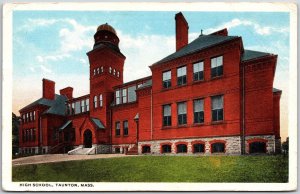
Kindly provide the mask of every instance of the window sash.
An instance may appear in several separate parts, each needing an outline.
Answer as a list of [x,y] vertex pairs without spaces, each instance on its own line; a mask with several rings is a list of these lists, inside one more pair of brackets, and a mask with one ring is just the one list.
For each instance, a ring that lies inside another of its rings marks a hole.
[[216,110],[212,110],[212,121],[218,121],[223,120],[223,109],[214,109]]
[[186,114],[187,112],[186,106],[186,102],[180,102],[182,103],[178,103],[178,115],[181,114]]
[[85,112],[85,100],[82,100],[81,103],[81,112]]
[[116,105],[121,104],[120,91],[121,90],[117,90],[116,93],[116,104],[118,104]]
[[203,71],[203,64],[205,63],[201,62],[197,62],[199,63],[194,63],[193,66],[193,73],[195,73]]
[[127,89],[126,88],[122,90],[122,102],[125,103],[127,102]]
[[166,71],[168,72],[163,72],[163,81],[170,80],[171,80],[171,71]]
[[163,116],[171,116],[171,105],[164,105],[163,108]]
[[164,80],[163,83],[163,87],[166,88],[170,88],[171,86],[171,80]]
[[86,99],[85,102],[85,110],[88,111],[89,111],[89,99]]
[[177,71],[177,77],[186,76],[186,66],[185,66],[178,68]]
[[99,106],[102,107],[103,105],[103,98],[101,93],[99,96]]
[[94,108],[97,108],[97,96],[94,96]]
[[194,100],[194,112],[199,112],[204,111],[204,100],[202,99],[196,99],[198,100]]
[[120,134],[120,122],[116,122],[115,126],[116,124],[115,128],[116,126],[115,130],[116,128],[116,136],[119,136]]
[[203,80],[204,78],[204,72],[202,71],[198,71],[200,72],[195,72],[193,75],[194,81]]
[[217,67],[211,68],[211,77],[215,77],[223,75],[223,66],[219,66]]
[[188,124],[187,123],[187,114],[179,114],[178,117],[178,125]]
[[202,112],[194,112],[194,123],[204,123],[204,111],[200,111]]
[[164,116],[163,119],[163,126],[171,126],[171,116]]
[[182,85],[186,84],[187,81],[186,76],[186,75],[178,77],[177,78],[177,85]]
[[205,145],[203,144],[195,144],[193,145],[194,151],[194,153],[204,153],[205,151]]
[[134,85],[135,86],[128,87],[128,102],[131,102],[136,101],[136,86]]
[[223,109],[223,96],[216,96],[212,97],[212,110],[219,109]]
[[163,145],[162,148],[163,153],[171,153],[171,145]]
[[128,135],[128,121],[124,121],[123,124],[123,135]]
[[80,112],[80,101],[76,101],[78,102],[75,102],[75,114],[79,114]]
[[212,58],[211,61],[211,68],[222,66],[223,66],[223,56],[219,56],[219,57]]

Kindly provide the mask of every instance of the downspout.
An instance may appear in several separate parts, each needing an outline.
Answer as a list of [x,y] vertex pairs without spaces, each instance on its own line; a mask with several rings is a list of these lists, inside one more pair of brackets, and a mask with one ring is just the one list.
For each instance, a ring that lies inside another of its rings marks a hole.
[[38,119],[39,117],[39,140],[40,150],[40,154],[43,154],[43,150],[42,145],[43,141],[42,134],[41,119],[40,113]]
[[151,119],[150,127],[151,125],[151,142],[153,139],[153,98],[152,87],[151,90],[151,116],[150,114],[151,118],[150,121]]
[[242,68],[242,80],[243,78],[242,83],[242,139],[241,144],[242,142],[241,148],[242,148],[241,152],[242,150],[242,155],[246,154],[245,153],[245,65],[243,65]]

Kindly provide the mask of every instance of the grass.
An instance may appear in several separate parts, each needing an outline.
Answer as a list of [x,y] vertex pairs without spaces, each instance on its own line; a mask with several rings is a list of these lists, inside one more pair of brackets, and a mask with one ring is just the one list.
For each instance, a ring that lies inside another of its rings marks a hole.
[[100,159],[80,161],[73,161],[54,163],[25,165],[23,166],[16,166],[12,168],[12,181],[29,181],[80,182],[288,182],[288,158],[281,155],[273,156],[263,156],[170,156],[149,156],[129,157]]

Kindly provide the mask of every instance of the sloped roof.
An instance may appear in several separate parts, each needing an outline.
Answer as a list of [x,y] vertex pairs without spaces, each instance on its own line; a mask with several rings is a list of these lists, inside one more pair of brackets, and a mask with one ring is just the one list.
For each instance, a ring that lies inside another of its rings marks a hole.
[[29,108],[33,107],[37,105],[44,105],[50,107],[42,114],[50,114],[61,115],[65,115],[66,109],[65,102],[67,101],[67,97],[62,95],[59,95],[55,94],[55,98],[54,100],[50,100],[45,98],[41,98],[30,104],[21,109],[20,111],[22,111]]
[[283,91],[276,88],[273,88],[273,93],[280,92],[281,92]]
[[153,64],[152,66],[172,60],[186,55],[189,54],[191,54],[215,45],[219,44],[238,38],[238,36],[230,36],[212,35],[202,35],[187,45],[176,52],[172,54]]
[[105,129],[105,128],[103,124],[100,120],[95,118],[91,118],[91,119],[96,126],[100,129]]
[[262,52],[250,50],[244,50],[244,52],[241,58],[242,61],[245,61],[254,59],[265,56],[272,55],[269,53]]
[[63,130],[64,129],[71,123],[72,123],[72,120],[68,120],[65,124],[64,122],[64,126],[63,124],[59,129],[59,130]]

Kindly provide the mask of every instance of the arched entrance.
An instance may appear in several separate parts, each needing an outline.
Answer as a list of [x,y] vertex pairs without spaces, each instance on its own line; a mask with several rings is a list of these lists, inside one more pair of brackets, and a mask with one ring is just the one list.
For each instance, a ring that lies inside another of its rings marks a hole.
[[92,146],[92,133],[88,128],[86,131],[85,129],[84,136],[84,147],[87,148],[91,148]]

